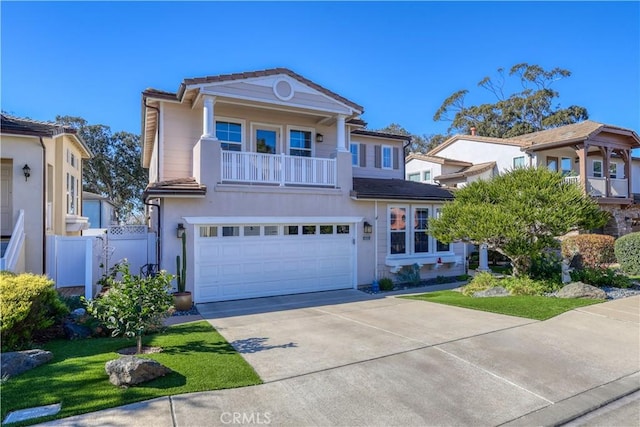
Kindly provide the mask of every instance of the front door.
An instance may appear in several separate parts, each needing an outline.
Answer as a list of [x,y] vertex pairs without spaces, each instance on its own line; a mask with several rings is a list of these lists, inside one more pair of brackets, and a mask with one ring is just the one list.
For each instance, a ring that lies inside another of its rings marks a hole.
[[274,154],[278,154],[279,129],[275,127],[262,126],[255,129],[255,140],[256,152],[261,153]]
[[11,160],[2,160],[0,167],[1,182],[0,185],[0,208],[1,236],[10,236],[13,228],[12,213],[12,166],[13,164]]

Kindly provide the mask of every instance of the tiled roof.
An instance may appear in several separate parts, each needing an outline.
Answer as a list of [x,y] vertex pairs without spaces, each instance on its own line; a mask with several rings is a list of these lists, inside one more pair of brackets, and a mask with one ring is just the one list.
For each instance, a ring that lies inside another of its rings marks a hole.
[[365,127],[366,125],[367,127],[367,122],[363,120],[360,118],[351,118],[353,119],[348,119],[346,122],[347,124],[351,124]]
[[395,139],[409,141],[411,140],[411,136],[387,133],[360,129],[356,129],[351,132],[352,135],[359,135],[376,137],[385,138]]
[[628,132],[635,134],[632,130],[600,123],[589,120],[545,130],[522,135],[507,139],[511,141],[518,141],[523,143],[527,146],[535,146],[553,143],[571,142],[589,139],[593,135],[607,129]]
[[148,185],[143,194],[143,199],[146,199],[155,197],[178,196],[182,196],[201,197],[206,195],[206,186],[200,184],[192,177],[187,178],[183,178],[152,183]]
[[353,178],[353,189],[350,195],[358,199],[417,200],[453,200],[453,195],[450,191],[438,186],[411,181],[396,179],[362,178]]
[[427,153],[425,154],[433,156],[448,146],[459,140],[463,140],[479,142],[484,142],[503,145],[518,146],[523,147],[527,145],[527,143],[514,139],[507,139],[491,137],[486,137],[474,135],[462,135],[458,134],[448,139]]
[[177,93],[179,100],[183,96],[187,86],[192,85],[221,82],[227,81],[240,80],[259,77],[264,77],[282,74],[287,75],[302,83],[307,85],[330,97],[335,99],[353,108],[361,113],[364,112],[364,108],[358,104],[343,97],[321,86],[286,68],[274,68],[265,70],[236,73],[184,79],[179,88]]
[[159,99],[165,99],[175,101],[179,100],[176,93],[169,92],[151,88],[148,88],[143,91],[143,98],[149,97]]
[[473,164],[469,162],[447,158],[439,156],[433,156],[425,154],[419,153],[410,153],[410,155],[405,158],[405,163],[413,159],[426,161],[431,163],[452,165],[461,166],[472,166]]
[[1,115],[0,129],[1,133],[49,137],[64,133],[67,133],[76,135],[76,131],[74,128],[62,126],[54,123],[33,120],[31,119],[19,118],[4,114]]
[[496,162],[492,161],[483,163],[475,164],[464,169],[458,172],[441,175],[433,178],[436,180],[445,180],[463,178],[476,175],[492,169],[496,166]]

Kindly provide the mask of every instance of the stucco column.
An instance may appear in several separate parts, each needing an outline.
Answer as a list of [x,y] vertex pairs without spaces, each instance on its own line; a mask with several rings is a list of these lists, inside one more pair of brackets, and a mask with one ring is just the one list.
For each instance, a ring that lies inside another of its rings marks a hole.
[[202,138],[213,139],[217,139],[215,135],[215,116],[214,111],[215,97],[208,95],[204,95],[203,106],[203,131]]
[[489,271],[488,260],[488,247],[486,244],[482,244],[480,245],[479,246],[479,265],[477,269],[477,271]]
[[345,131],[346,133],[345,122],[345,115],[337,115],[337,135],[336,142],[338,152],[350,151],[346,149],[346,138]]

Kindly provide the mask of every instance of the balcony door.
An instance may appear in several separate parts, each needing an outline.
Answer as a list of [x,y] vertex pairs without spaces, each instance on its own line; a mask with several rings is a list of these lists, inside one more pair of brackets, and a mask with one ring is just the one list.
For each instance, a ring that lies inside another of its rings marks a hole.
[[259,153],[274,154],[280,153],[280,140],[281,130],[278,126],[259,125],[254,126],[254,141],[255,151]]

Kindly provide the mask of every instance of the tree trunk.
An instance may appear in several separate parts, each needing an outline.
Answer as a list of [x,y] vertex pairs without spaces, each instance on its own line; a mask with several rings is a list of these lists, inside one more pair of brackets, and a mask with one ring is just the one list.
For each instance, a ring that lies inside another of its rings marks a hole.
[[527,256],[521,256],[517,257],[511,258],[513,271],[513,275],[517,277],[527,275],[531,267],[531,258]]
[[137,349],[136,354],[142,354],[142,335],[138,335],[137,338]]

